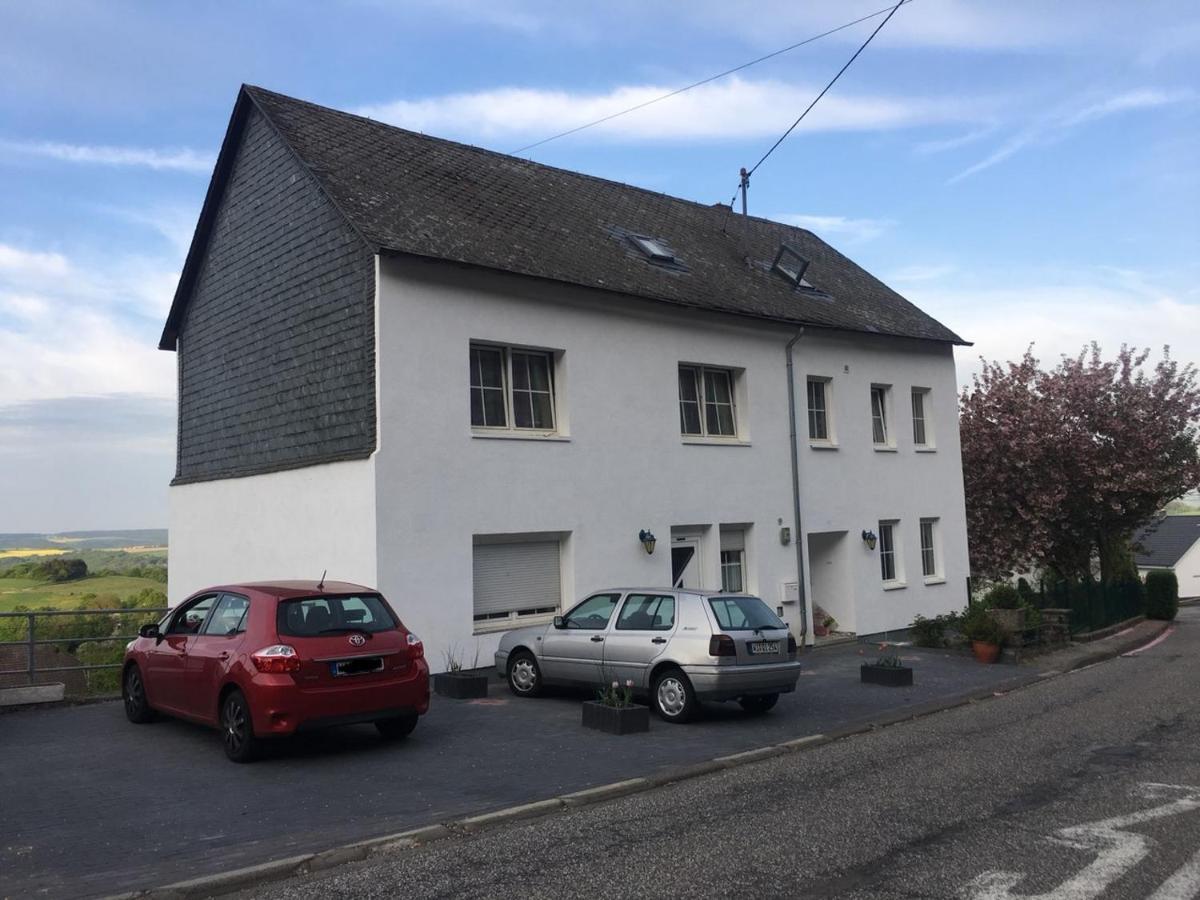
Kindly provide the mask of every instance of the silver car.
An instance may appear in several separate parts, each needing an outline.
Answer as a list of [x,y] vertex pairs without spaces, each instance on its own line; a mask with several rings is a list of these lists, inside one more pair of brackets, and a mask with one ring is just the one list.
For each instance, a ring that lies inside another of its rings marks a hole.
[[701,701],[737,700],[749,712],[761,713],[773,708],[780,694],[794,691],[800,672],[795,641],[786,626],[760,598],[748,595],[674,589],[620,588],[596,592],[551,623],[506,632],[495,655],[497,671],[517,696],[536,696],[546,684],[596,686],[632,680],[636,694],[649,696],[652,707],[668,722],[684,722],[693,716]]

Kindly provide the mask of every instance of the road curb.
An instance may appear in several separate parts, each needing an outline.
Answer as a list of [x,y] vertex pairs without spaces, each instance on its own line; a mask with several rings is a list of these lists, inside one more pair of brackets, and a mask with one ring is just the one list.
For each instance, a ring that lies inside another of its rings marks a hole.
[[784,755],[803,752],[838,741],[1001,696],[1104,661],[1114,659],[1159,637],[1172,623],[1160,621],[1159,626],[1128,637],[1105,649],[1082,655],[1057,669],[1011,678],[989,689],[930,701],[846,725],[823,734],[805,736],[688,765],[671,768],[654,774],[602,785],[548,799],[528,803],[302,855],[168,885],[164,887],[112,896],[106,900],[187,898],[219,896],[266,882],[330,869],[385,853],[410,849],[455,835],[472,834],[493,827],[543,818],[563,810],[581,808]]

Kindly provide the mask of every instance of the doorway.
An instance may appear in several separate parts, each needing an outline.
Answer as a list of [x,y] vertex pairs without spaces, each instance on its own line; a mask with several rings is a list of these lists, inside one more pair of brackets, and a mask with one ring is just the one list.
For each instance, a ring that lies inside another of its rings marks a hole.
[[807,540],[814,626],[820,624],[817,606],[836,621],[832,629],[839,633],[854,634],[856,629],[855,602],[853,588],[849,578],[847,551],[849,542],[846,531],[810,533]]
[[672,573],[672,588],[701,589],[700,540],[698,536],[672,537],[671,553]]

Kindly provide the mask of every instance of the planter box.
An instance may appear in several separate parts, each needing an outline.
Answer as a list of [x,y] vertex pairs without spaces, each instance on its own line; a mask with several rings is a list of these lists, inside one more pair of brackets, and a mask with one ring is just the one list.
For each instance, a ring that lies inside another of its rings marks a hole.
[[649,728],[649,707],[637,705],[619,708],[607,706],[596,701],[585,701],[582,708],[582,723],[584,727],[591,728],[607,733],[619,735],[632,733],[647,732]]
[[434,690],[436,694],[454,699],[486,698],[488,691],[489,676],[482,674],[454,673],[444,673],[433,676]]
[[906,666],[880,666],[872,664],[861,664],[860,669],[860,675],[862,683],[875,684],[886,686],[911,686],[913,682],[913,668]]
[[1012,637],[1020,634],[1024,631],[1026,612],[1025,608],[1011,609],[992,608],[987,611],[989,615],[1004,632],[1008,636]]

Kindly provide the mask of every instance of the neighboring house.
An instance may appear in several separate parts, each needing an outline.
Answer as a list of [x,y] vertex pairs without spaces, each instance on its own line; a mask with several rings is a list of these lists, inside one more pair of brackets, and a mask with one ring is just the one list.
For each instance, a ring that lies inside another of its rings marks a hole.
[[[436,667],[447,649],[488,661],[501,630],[551,617],[590,592],[612,585],[678,585],[757,592],[801,634],[818,603],[846,630],[874,634],[962,606],[968,566],[953,346],[964,341],[808,231],[423,135],[246,86],[238,98],[160,344],[179,356],[178,469],[170,491],[171,603],[212,582],[321,576],[379,586],[426,642]],[[789,425],[789,374],[795,394],[796,454]],[[796,522],[793,463],[798,473],[800,524]],[[642,531],[658,540],[648,554]]]
[[1200,515],[1164,516],[1137,533],[1134,538],[1135,562],[1141,577],[1154,570],[1170,570],[1176,574],[1180,598],[1200,598]]

